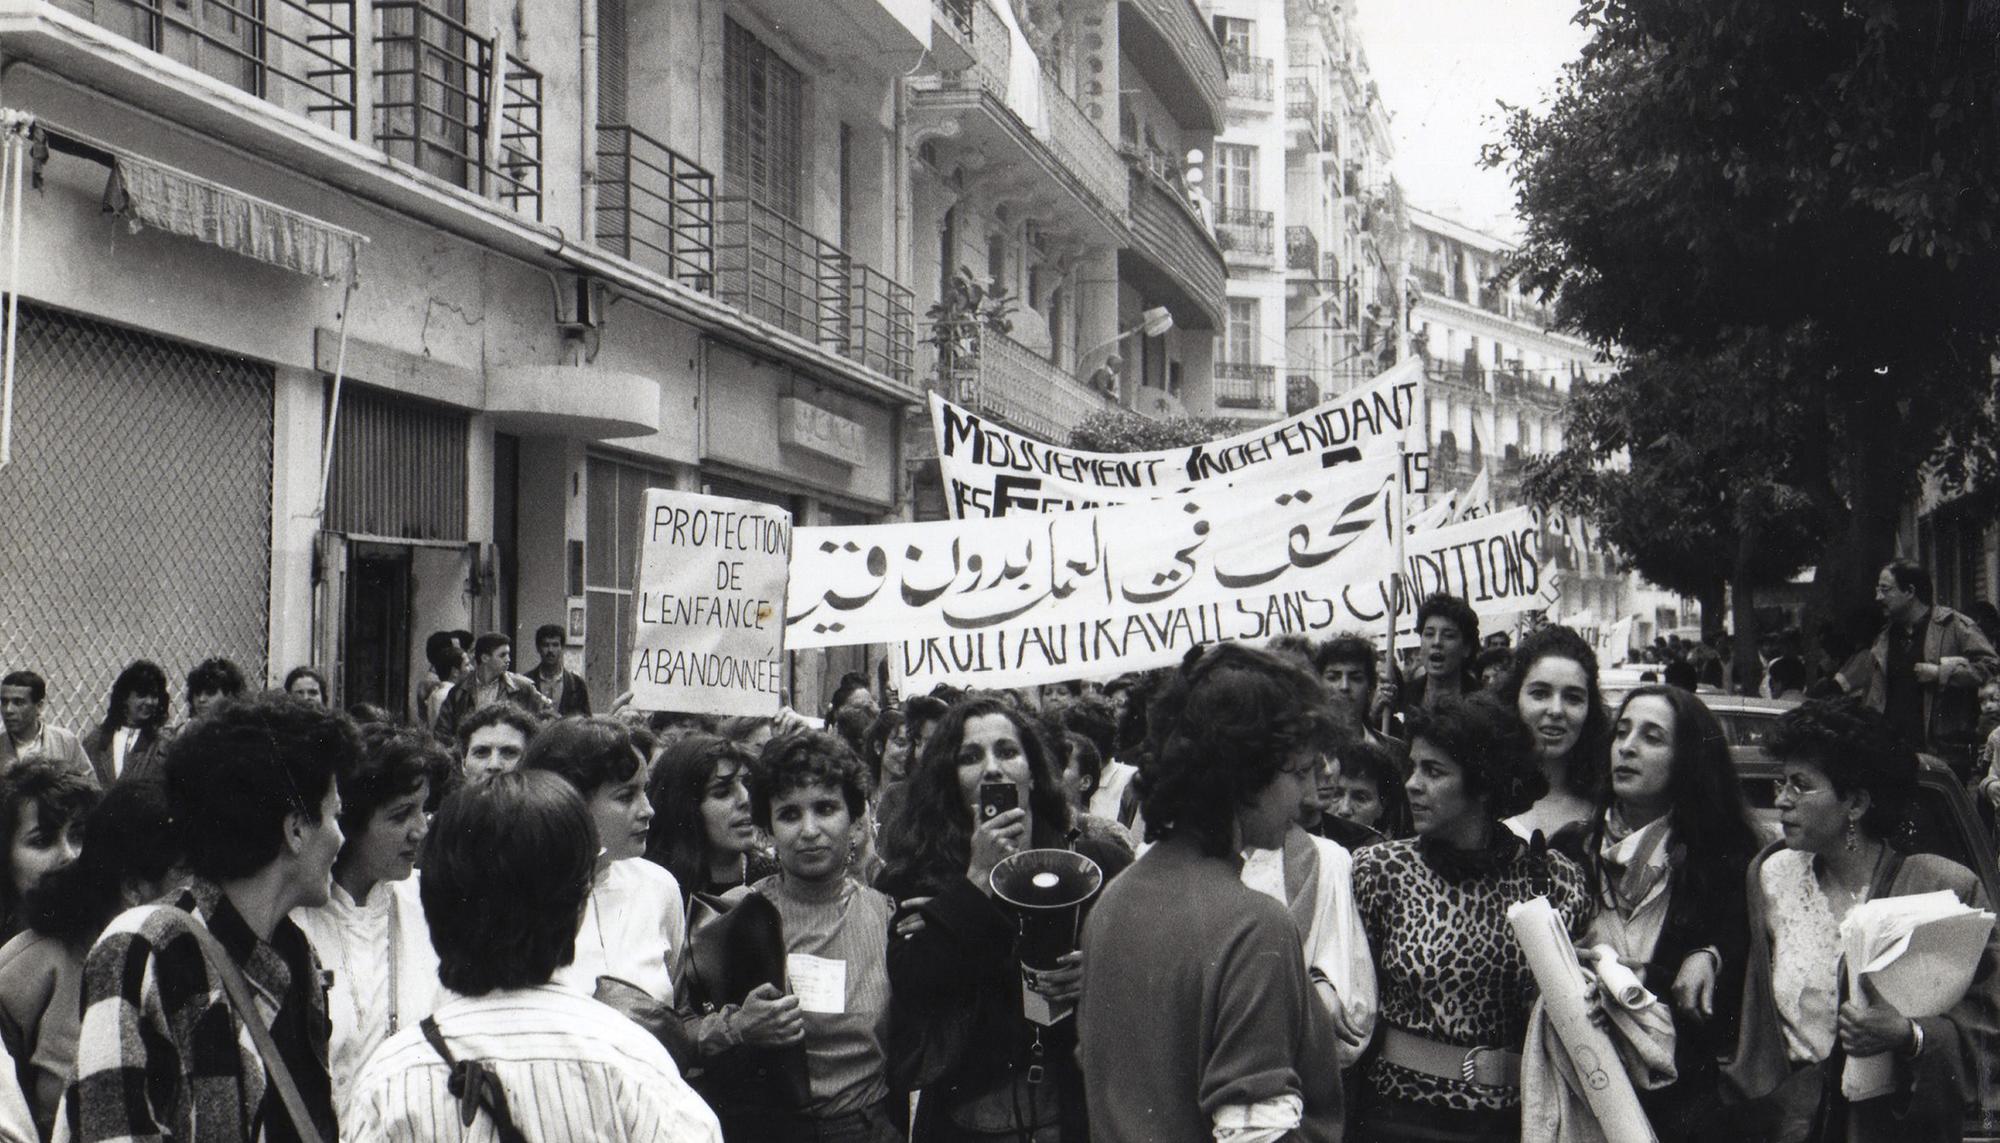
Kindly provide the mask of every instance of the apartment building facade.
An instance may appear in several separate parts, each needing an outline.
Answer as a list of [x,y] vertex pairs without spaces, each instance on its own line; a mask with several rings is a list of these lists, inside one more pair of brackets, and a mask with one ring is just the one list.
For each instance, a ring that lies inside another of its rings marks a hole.
[[[506,630],[526,653],[538,625],[558,622],[602,707],[621,690],[633,610],[634,541],[646,488],[705,489],[784,505],[800,523],[861,523],[904,512],[903,425],[920,400],[903,76],[927,65],[943,11],[924,0],[512,0],[270,0],[253,8],[209,0],[3,0],[0,10],[0,100],[34,178],[18,213],[20,307],[9,464],[0,470],[0,510],[14,534],[0,558],[0,660],[50,677],[52,716],[74,726],[95,717],[120,666],[146,656],[177,677],[206,655],[228,655],[264,684],[305,663],[327,672],[335,700],[406,710],[432,629]],[[861,649],[796,657],[794,704],[813,710],[837,673],[867,664]]]

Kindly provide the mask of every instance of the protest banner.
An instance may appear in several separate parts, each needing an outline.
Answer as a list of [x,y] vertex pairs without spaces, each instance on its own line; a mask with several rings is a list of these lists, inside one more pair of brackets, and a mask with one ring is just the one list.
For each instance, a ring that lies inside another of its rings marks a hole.
[[792,649],[949,637],[1007,625],[1094,621],[1283,592],[1304,584],[1358,582],[1386,572],[1393,557],[1389,536],[1395,465],[1393,456],[1350,465],[1300,484],[1261,482],[1255,489],[1221,488],[1165,499],[1059,514],[1015,514],[987,519],[798,529],[785,642]]
[[[1389,598],[1398,587],[1387,562],[1370,561],[1373,569],[1358,577],[1342,575],[1353,565],[1330,564],[1281,588],[1272,585],[1202,604],[1179,598],[1121,616],[1004,623],[983,629],[932,634],[898,643],[891,659],[906,693],[921,693],[938,684],[1002,688],[1098,677],[1177,664],[1192,645],[1220,641],[1262,641],[1289,633],[1321,640],[1341,631],[1368,631],[1382,636]],[[1401,586],[1415,597],[1397,605],[1406,632],[1417,599],[1436,590],[1462,595],[1483,618],[1539,607],[1546,580],[1536,547],[1538,532],[1527,509],[1520,509],[1408,536]],[[1383,534],[1371,530],[1368,540],[1386,554],[1390,549]]]
[[1365,385],[1298,414],[1226,439],[1179,449],[1117,454],[1090,452],[1042,442],[999,425],[932,394],[930,406],[948,515],[955,519],[1075,511],[1252,482],[1300,482],[1370,457],[1393,453],[1399,440],[1411,445],[1405,461],[1405,490],[1414,494],[1428,491],[1429,455],[1422,448],[1424,385],[1420,358],[1398,364]]
[[778,714],[782,687],[786,589],[793,534],[790,513],[763,503],[655,488],[648,491],[642,520],[629,685],[637,708],[723,715],[769,716]]

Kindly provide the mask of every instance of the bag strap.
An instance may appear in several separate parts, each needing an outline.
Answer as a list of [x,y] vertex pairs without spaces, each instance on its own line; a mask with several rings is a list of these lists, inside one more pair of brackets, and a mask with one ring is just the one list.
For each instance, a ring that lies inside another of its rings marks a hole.
[[285,1110],[302,1140],[326,1141],[306,1107],[304,1099],[271,1034],[258,1012],[248,984],[241,971],[201,918],[172,906],[162,906],[183,914],[187,918],[186,928],[194,937],[210,968],[222,984],[225,994],[241,1023],[246,1027],[265,1065],[269,1081],[276,1087]]
[[484,1108],[493,1120],[499,1143],[529,1143],[513,1119],[505,1090],[495,1075],[479,1060],[460,1061],[451,1052],[434,1017],[427,1016],[419,1023],[423,1036],[449,1068],[447,1091],[459,1100],[461,1126],[469,1129],[479,1109]]

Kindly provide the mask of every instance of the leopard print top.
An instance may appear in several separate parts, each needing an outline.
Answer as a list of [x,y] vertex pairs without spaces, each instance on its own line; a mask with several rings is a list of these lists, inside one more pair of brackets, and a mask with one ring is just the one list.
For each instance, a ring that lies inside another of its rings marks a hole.
[[[1441,871],[1423,857],[1415,840],[1397,840],[1367,847],[1354,853],[1353,882],[1356,902],[1375,959],[1382,1020],[1420,1036],[1447,1043],[1521,1049],[1535,984],[1505,916],[1507,906],[1545,893],[1574,936],[1590,914],[1584,876],[1578,866],[1557,852],[1546,853],[1547,875],[1525,845],[1515,844],[1513,854],[1488,872],[1457,876]],[[1519,1105],[1519,1088],[1475,1085],[1404,1069],[1376,1058],[1365,1064],[1365,1080],[1375,1098],[1464,1110],[1512,1108]]]

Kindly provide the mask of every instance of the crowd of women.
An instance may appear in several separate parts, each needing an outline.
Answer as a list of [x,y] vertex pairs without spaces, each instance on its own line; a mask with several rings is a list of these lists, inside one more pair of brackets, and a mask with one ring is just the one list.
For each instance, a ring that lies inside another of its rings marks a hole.
[[[1438,596],[1418,614],[1420,676],[1392,687],[1365,638],[1199,649],[1179,668],[1046,694],[939,692],[882,709],[861,679],[842,685],[822,730],[764,720],[532,716],[502,705],[470,713],[453,742],[385,720],[361,723],[298,695],[250,696],[218,704],[165,742],[159,767],[100,788],[87,773],[30,759],[0,774],[0,1044],[0,1139],[15,1105],[21,1139],[565,1138],[581,1098],[601,1138],[636,1137],[585,1070],[532,1081],[449,1054],[461,996],[543,982],[505,970],[538,948],[528,921],[478,925],[540,901],[531,885],[472,901],[461,834],[506,806],[560,801],[589,822],[596,856],[580,880],[546,877],[560,948],[544,983],[620,1013],[620,1052],[686,1081],[681,1128],[733,1143],[792,1143],[1591,1139],[1588,1124],[1523,1104],[1523,1075],[1538,1068],[1537,985],[1507,918],[1510,905],[1546,898],[1593,972],[1614,960],[1640,976],[1665,1030],[1628,1076],[1659,1139],[1957,1140],[1969,1113],[1993,1105],[2000,1026],[2000,944],[1991,940],[1968,992],[1942,1014],[1909,1015],[1844,983],[1839,925],[1863,901],[1940,890],[1986,905],[1978,874],[1910,847],[1905,817],[1921,765],[1878,715],[1848,703],[1809,702],[1783,715],[1763,745],[1782,766],[1775,834],[1758,831],[1718,721],[1690,691],[1646,684],[1606,708],[1591,647],[1566,627],[1536,629],[1483,678],[1477,617],[1460,599]],[[1026,850],[1069,850],[1103,878],[1075,943],[1049,964],[1023,967],[1023,916],[995,888],[994,869]],[[255,1003],[180,980],[158,902],[196,920],[256,985]],[[415,1113],[406,1064],[433,1033],[457,1117]],[[1846,1059],[1890,1056],[1895,1090],[1850,1102],[1839,1080]],[[526,825],[489,843],[518,860],[541,836]],[[551,775],[539,785],[493,785],[508,770]],[[468,975],[468,954],[504,968]]]

